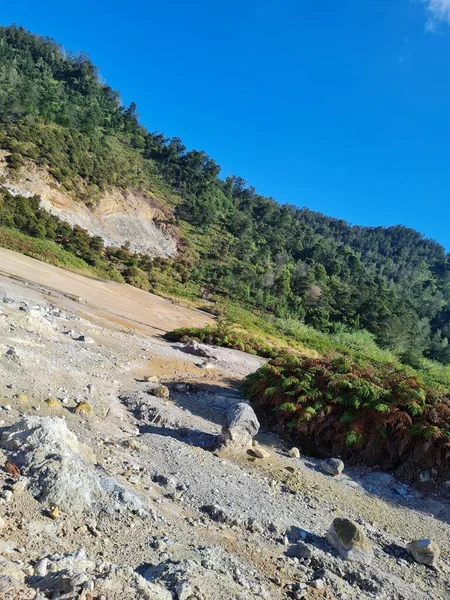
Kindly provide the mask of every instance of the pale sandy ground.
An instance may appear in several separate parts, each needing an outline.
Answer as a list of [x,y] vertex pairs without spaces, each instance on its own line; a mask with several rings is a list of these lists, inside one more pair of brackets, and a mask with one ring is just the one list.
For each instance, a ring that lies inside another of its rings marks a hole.
[[87,278],[6,249],[0,248],[0,274],[16,277],[22,282],[29,283],[35,288],[39,285],[43,290],[63,297],[67,300],[79,298],[79,303],[71,308],[90,317],[101,317],[119,325],[133,328],[147,334],[162,334],[178,327],[191,326],[204,326],[212,321],[210,316],[200,311],[182,307],[160,297],[127,285]]

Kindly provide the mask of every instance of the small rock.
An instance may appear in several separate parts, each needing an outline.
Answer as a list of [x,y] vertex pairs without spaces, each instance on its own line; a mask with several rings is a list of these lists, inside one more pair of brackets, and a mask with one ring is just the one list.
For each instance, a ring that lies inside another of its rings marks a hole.
[[14,360],[18,360],[19,357],[17,353],[14,348],[10,347],[6,352],[5,355],[9,358],[13,359]]
[[48,515],[51,519],[56,520],[58,519],[60,515],[60,511],[58,507],[54,506],[55,507],[52,507],[48,513]]
[[207,361],[200,363],[198,366],[203,369],[207,370],[211,370],[216,368],[216,365],[213,363]]
[[26,489],[28,484],[28,478],[24,477],[21,478],[21,479],[14,484],[13,491],[15,494],[19,494],[23,493]]
[[308,545],[303,542],[299,541],[299,542],[290,546],[286,552],[286,555],[293,558],[305,559],[309,559],[312,557],[312,553]]
[[159,377],[155,375],[151,375],[153,376],[146,376],[142,379],[144,379],[144,382],[151,383],[159,383]]
[[300,456],[300,452],[298,448],[297,447],[293,447],[289,452],[289,456],[293,458],[299,458]]
[[203,346],[192,340],[190,340],[185,344],[184,349],[186,352],[193,355],[211,359],[213,356],[206,346]]
[[141,447],[140,446],[139,442],[135,439],[131,439],[129,440],[125,440],[123,443],[123,444],[131,449],[136,450],[137,450]]
[[159,386],[150,390],[149,391],[150,394],[159,398],[169,398],[170,394],[169,390],[166,386],[162,385],[159,385]]
[[344,464],[342,460],[335,458],[330,458],[321,461],[320,466],[323,471],[333,476],[340,475],[344,469]]
[[186,582],[183,582],[183,583],[179,585],[175,588],[176,596],[178,600],[188,600],[193,597],[194,597],[194,593],[192,588],[190,584]]
[[47,575],[48,567],[48,562],[49,562],[48,558],[43,558],[36,563],[34,567],[34,575],[41,577],[45,577]]
[[54,399],[48,398],[45,402],[49,408],[60,408],[61,406],[60,402]]
[[13,496],[13,492],[10,490],[5,490],[0,493],[1,497],[6,501],[4,502],[9,502],[12,500]]
[[312,582],[312,586],[317,589],[320,590],[324,589],[325,585],[324,581],[321,579],[317,579]]
[[95,583],[93,580],[89,580],[83,585],[83,589],[85,589],[90,592],[93,592],[95,588]]
[[250,451],[251,454],[256,457],[262,459],[268,458],[271,456],[269,452],[262,448],[258,446],[259,447],[253,447]]
[[75,409],[75,413],[90,413],[94,412],[92,407],[89,403],[85,401],[80,401],[77,405]]
[[347,519],[335,518],[330,528],[327,533],[327,539],[331,546],[335,548],[344,559],[369,565],[373,557],[373,549],[362,528],[358,525]]
[[440,549],[438,545],[430,539],[420,539],[411,542],[406,545],[406,549],[418,563],[430,566],[435,566],[439,559],[440,553]]
[[420,482],[429,482],[433,480],[433,475],[431,470],[425,470],[427,471],[423,471],[419,474],[419,478]]

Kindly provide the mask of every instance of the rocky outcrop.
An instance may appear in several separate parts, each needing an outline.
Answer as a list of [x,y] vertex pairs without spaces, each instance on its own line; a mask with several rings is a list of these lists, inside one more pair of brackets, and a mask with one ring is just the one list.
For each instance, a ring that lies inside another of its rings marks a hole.
[[170,257],[177,255],[177,246],[175,236],[171,234],[167,226],[171,211],[157,198],[132,189],[122,191],[116,188],[110,188],[101,195],[95,204],[90,208],[70,195],[66,190],[43,169],[31,163],[26,163],[15,180],[11,180],[11,176],[3,157],[9,153],[0,150],[0,174],[6,181],[0,185],[14,195],[21,195],[27,197],[38,195],[41,199],[41,207],[72,225],[78,225],[94,236],[100,236],[107,246],[118,246],[127,245],[133,251],[154,256]]
[[108,499],[126,504],[135,510],[142,509],[140,500],[133,494],[106,476],[97,472],[93,465],[93,458],[87,448],[81,445],[74,434],[68,429],[64,420],[56,417],[39,417],[29,416],[6,430],[0,438],[0,447],[8,451],[28,479],[28,487],[31,493],[41,501],[71,513],[77,513],[100,506]]

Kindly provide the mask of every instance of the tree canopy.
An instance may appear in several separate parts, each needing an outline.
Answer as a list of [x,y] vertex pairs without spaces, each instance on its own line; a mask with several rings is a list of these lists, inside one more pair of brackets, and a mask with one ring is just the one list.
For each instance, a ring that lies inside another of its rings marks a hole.
[[102,81],[96,68],[85,54],[69,54],[53,40],[36,36],[19,27],[0,27],[0,146],[9,151],[8,162],[12,171],[20,169],[25,158],[43,166],[69,191],[86,202],[93,202],[106,186],[136,186],[144,192],[162,191],[172,203],[175,220],[183,235],[183,249],[172,265],[184,283],[190,283],[206,294],[224,296],[253,308],[283,317],[295,317],[323,331],[332,331],[339,327],[369,330],[381,346],[392,349],[405,361],[414,364],[422,355],[450,364],[450,275],[449,258],[441,245],[404,226],[386,228],[353,226],[305,208],[280,204],[271,198],[264,197],[238,176],[222,178],[219,165],[202,150],[188,150],[178,137],[168,138],[159,132],[150,132],[140,124],[136,104],[122,105],[119,94]]

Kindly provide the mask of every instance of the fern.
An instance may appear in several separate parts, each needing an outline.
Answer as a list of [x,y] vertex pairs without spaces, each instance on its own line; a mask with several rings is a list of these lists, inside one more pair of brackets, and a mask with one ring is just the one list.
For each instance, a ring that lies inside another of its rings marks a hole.
[[348,447],[352,447],[358,445],[359,445],[363,442],[363,438],[362,434],[356,431],[350,431],[346,436],[345,441],[345,445]]

